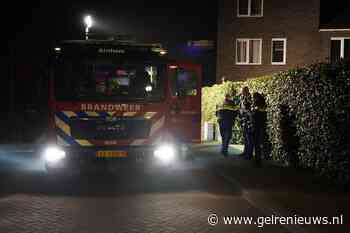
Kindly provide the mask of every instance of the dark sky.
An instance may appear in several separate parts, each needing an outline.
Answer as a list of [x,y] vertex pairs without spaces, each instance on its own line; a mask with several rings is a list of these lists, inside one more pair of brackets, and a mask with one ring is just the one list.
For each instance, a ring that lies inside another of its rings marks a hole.
[[5,21],[6,39],[9,46],[19,48],[22,50],[33,50],[38,52],[45,49],[56,41],[63,39],[83,39],[84,27],[82,20],[85,14],[92,14],[96,21],[96,25],[92,30],[109,34],[117,33],[126,34],[131,34],[139,40],[151,42],[164,42],[183,41],[199,39],[216,39],[217,9],[217,1],[213,0],[203,1],[185,0],[169,1],[150,1],[136,0],[114,1],[94,0],[80,1],[76,0],[68,1],[63,0],[61,1],[34,1],[13,2],[12,4],[2,8],[7,14],[1,15],[1,21]]
[[[84,34],[83,16],[88,13],[93,15],[96,21],[96,25],[92,30],[109,34],[117,33],[126,34],[131,34],[139,40],[153,42],[167,42],[182,41],[202,39],[216,39],[217,13],[217,0],[182,0],[170,1],[120,0],[109,1],[103,0],[75,0],[45,1],[41,0],[33,1],[13,1],[2,6],[2,14],[0,15],[2,32],[2,39],[9,48],[16,48],[21,51],[28,50],[35,53],[45,51],[57,41],[64,39],[83,39]],[[339,12],[344,5],[349,0],[338,0],[340,4],[334,4],[334,1],[326,0],[321,0],[323,5],[322,9],[323,15],[334,16],[333,12]],[[325,22],[329,19],[325,16]]]
[[[58,41],[69,39],[84,39],[84,31],[83,16],[90,13],[96,21],[96,25],[92,28],[92,32],[96,32],[108,34],[130,34],[139,42],[160,42],[166,46],[170,44],[178,43],[182,44],[188,40],[211,39],[216,39],[217,11],[216,0],[199,1],[191,0],[162,1],[126,0],[122,1],[118,0],[111,1],[101,0],[63,0],[53,1],[47,0],[25,1],[12,0],[2,3],[0,16],[1,30],[1,44],[3,48],[0,56],[2,60],[0,64],[3,76],[0,92],[4,98],[0,99],[0,103],[9,104],[11,86],[9,81],[18,76],[18,70],[25,74],[20,77],[25,77],[29,80],[41,76],[34,73],[43,72],[43,67],[47,64],[49,52]],[[22,95],[18,88],[22,87],[27,90],[25,83],[16,82],[16,96]],[[33,68],[27,67],[30,71],[23,69],[22,65],[29,65]]]

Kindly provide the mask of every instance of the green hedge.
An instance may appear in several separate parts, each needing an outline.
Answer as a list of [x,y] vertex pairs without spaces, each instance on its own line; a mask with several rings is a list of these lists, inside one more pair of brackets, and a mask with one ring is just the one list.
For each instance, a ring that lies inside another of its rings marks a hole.
[[271,151],[273,159],[290,165],[306,167],[317,170],[320,174],[325,175],[343,184],[350,182],[350,141],[346,134],[350,131],[349,121],[350,93],[350,63],[340,63],[335,65],[325,64],[319,64],[293,69],[273,75],[249,80],[244,83],[233,83],[227,82],[222,85],[217,85],[207,88],[203,88],[203,112],[204,120],[211,121],[215,119],[213,113],[217,101],[222,100],[225,92],[230,89],[226,87],[237,89],[246,84],[252,92],[256,91],[265,95],[268,106],[268,135],[272,147]]

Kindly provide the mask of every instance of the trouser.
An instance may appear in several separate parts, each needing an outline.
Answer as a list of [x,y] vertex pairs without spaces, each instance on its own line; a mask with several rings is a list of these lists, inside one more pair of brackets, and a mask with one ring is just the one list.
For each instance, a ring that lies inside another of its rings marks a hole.
[[219,121],[220,135],[221,133],[222,143],[221,151],[222,153],[226,153],[228,152],[228,148],[230,141],[232,137],[232,125],[225,124],[225,122],[221,121]]
[[261,162],[263,151],[264,143],[265,139],[263,130],[256,130],[258,131],[254,133],[254,143],[255,157],[255,161],[259,166],[261,163]]
[[252,130],[247,128],[248,127],[244,127],[243,129],[244,147],[243,155],[246,157],[244,158],[251,159],[252,157],[254,147],[253,138],[253,134]]

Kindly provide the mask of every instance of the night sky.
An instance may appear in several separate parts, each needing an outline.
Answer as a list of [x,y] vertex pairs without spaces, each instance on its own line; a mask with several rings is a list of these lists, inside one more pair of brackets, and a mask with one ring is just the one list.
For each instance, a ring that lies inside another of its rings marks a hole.
[[[10,80],[18,76],[16,72],[21,71],[24,75],[18,75],[30,80],[34,77],[39,77],[33,72],[27,72],[22,68],[18,68],[23,64],[44,66],[47,60],[48,52],[58,41],[68,39],[84,39],[84,31],[83,16],[91,13],[97,24],[92,28],[92,32],[106,35],[121,34],[128,34],[141,42],[160,42],[166,46],[171,45],[173,51],[183,51],[187,40],[216,40],[217,22],[217,0],[205,0],[201,1],[193,0],[159,1],[133,0],[116,1],[94,0],[26,1],[14,1],[3,3],[0,18],[2,35],[1,39],[4,48],[1,54],[2,58],[3,81],[0,90],[4,97],[0,102],[8,103]],[[322,4],[321,10],[323,17],[321,23],[326,23],[340,12],[344,12],[345,7],[350,5],[349,0],[337,0],[337,4],[330,0],[321,0]],[[204,68],[211,69],[203,79],[205,84],[212,84],[215,80],[215,50],[201,56],[205,60],[198,63],[214,65],[203,65]],[[26,89],[27,84],[21,83],[17,85]],[[16,90],[16,95],[22,94]],[[188,53],[181,53],[187,56]]]
[[[115,34],[128,34],[140,42],[162,43],[166,47],[171,44],[176,52],[178,45],[184,46],[188,40],[216,40],[217,16],[217,1],[213,0],[201,1],[190,0],[164,1],[127,0],[123,1],[88,0],[32,1],[13,1],[2,4],[0,18],[2,35],[1,39],[3,47],[1,55],[2,84],[0,88],[2,112],[8,112],[13,101],[17,108],[22,111],[21,102],[35,102],[36,88],[38,78],[46,77],[44,74],[48,59],[49,52],[60,40],[75,39],[84,39],[84,30],[83,17],[88,14],[92,15],[96,21],[95,26],[91,29],[92,33],[102,34],[108,36]],[[214,80],[215,74],[208,78]],[[40,92],[45,91],[45,86]],[[43,104],[47,100],[43,99]],[[215,64],[215,60],[211,63]]]
[[66,1],[62,1],[50,1],[22,2],[14,3],[3,8],[10,14],[1,16],[3,21],[11,21],[6,25],[6,29],[8,36],[6,39],[11,48],[16,47],[20,51],[24,51],[37,53],[41,53],[57,41],[64,39],[83,39],[84,34],[83,16],[86,14],[91,14],[97,22],[92,30],[96,33],[113,34],[117,33],[122,34],[130,34],[138,40],[148,42],[172,42],[202,39],[216,39],[217,11],[217,1],[193,1],[189,0],[165,1],[160,2],[156,1],[133,0],[121,1],[76,1],[78,0]]
[[[192,0],[162,1],[128,0],[123,1],[117,0],[113,1],[99,0],[62,0],[60,1],[14,1],[3,3],[1,16],[2,40],[5,41],[5,53],[15,49],[17,54],[42,54],[57,41],[64,39],[83,39],[84,27],[82,20],[85,14],[93,14],[97,24],[92,30],[99,33],[111,34],[115,33],[130,34],[140,41],[153,42],[173,42],[202,39],[216,39],[217,17],[217,0],[198,1]],[[349,0],[337,0],[338,5],[329,0],[321,0],[323,6],[321,10],[324,15],[330,15],[324,18],[326,22],[349,3]]]

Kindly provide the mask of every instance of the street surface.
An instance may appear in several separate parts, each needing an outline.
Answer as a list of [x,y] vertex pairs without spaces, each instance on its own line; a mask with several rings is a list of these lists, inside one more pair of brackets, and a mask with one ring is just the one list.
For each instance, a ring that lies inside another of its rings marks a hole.
[[[18,153],[10,155],[5,152],[0,153],[1,170],[0,181],[0,233],[7,233],[101,233],[140,232],[166,233],[171,232],[193,233],[218,232],[243,233],[266,232],[272,233],[295,232],[303,232],[280,225],[267,225],[260,229],[257,225],[225,225],[222,216],[244,216],[253,217],[266,216],[266,211],[245,198],[239,185],[224,179],[217,170],[217,164],[225,163],[225,159],[218,154],[201,149],[197,149],[194,161],[187,161],[164,169],[144,166],[116,171],[112,169],[108,172],[91,174],[84,177],[75,177],[67,179],[56,179],[45,174],[41,160],[31,153]],[[215,214],[219,217],[217,225],[212,226],[207,222],[210,214]]]

